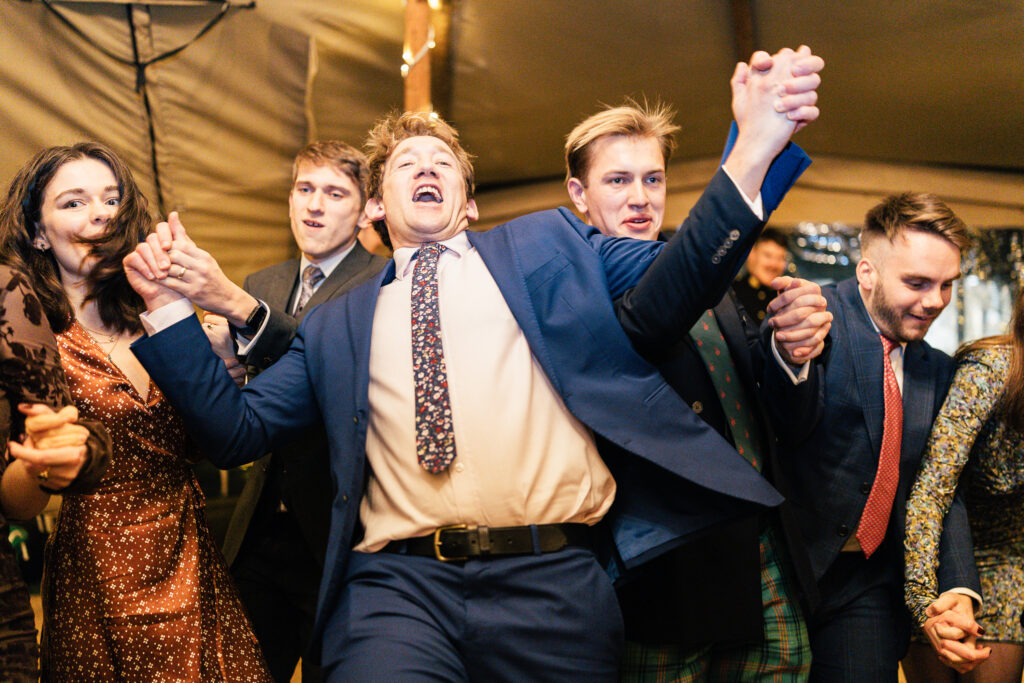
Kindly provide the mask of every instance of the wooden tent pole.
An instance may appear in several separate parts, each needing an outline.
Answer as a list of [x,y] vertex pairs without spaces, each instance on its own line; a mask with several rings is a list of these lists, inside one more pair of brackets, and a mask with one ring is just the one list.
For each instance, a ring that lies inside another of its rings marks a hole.
[[431,8],[427,0],[406,0],[405,19],[405,38],[403,55],[406,66],[411,63],[404,75],[404,106],[407,111],[432,111],[430,68],[430,50],[424,48],[431,38],[430,33]]

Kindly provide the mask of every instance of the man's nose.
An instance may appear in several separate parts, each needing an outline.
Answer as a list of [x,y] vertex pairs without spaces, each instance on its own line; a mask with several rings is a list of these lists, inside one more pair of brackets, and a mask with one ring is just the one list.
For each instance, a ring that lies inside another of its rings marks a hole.
[[317,213],[322,212],[324,204],[324,196],[322,191],[318,189],[313,192],[310,198],[307,206],[308,210]]
[[643,207],[647,206],[650,202],[646,189],[643,185],[642,181],[635,181],[629,185],[628,199],[630,206]]

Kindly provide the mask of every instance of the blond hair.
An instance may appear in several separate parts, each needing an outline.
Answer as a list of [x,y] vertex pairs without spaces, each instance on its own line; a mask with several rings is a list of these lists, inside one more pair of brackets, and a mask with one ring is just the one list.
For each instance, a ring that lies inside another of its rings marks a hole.
[[670,106],[662,103],[650,104],[627,99],[624,105],[616,107],[608,107],[580,122],[567,136],[565,145],[566,179],[577,178],[586,186],[586,176],[592,161],[592,145],[602,137],[618,135],[657,139],[666,165],[677,147],[674,136],[680,127],[672,123],[674,111]]

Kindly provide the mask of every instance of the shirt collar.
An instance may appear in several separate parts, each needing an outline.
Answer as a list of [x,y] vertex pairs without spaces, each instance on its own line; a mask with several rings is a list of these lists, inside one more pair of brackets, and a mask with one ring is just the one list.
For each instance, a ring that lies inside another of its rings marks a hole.
[[[396,279],[403,280],[411,274],[414,259],[420,247],[410,247],[398,248],[394,253]],[[446,249],[443,255],[450,253],[454,256],[462,258],[472,247],[464,230],[452,237],[440,242]]]
[[308,259],[305,255],[301,255],[299,272],[301,276],[307,266],[312,265],[316,265],[320,268],[324,275],[324,280],[326,280],[347,255],[355,248],[356,241],[354,240],[348,247],[341,251],[318,262],[314,262]]

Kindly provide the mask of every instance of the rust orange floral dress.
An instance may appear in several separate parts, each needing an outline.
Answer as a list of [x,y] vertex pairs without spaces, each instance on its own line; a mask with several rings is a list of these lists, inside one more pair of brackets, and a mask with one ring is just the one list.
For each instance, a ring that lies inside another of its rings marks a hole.
[[224,561],[208,529],[203,495],[186,456],[189,450],[182,421],[152,381],[144,399],[77,322],[57,338],[72,396],[82,415],[103,422],[112,436],[113,450],[109,470],[93,494],[65,496],[55,532],[48,541],[43,589],[44,621],[41,643],[44,680],[141,682],[172,681],[270,681],[262,655]]

